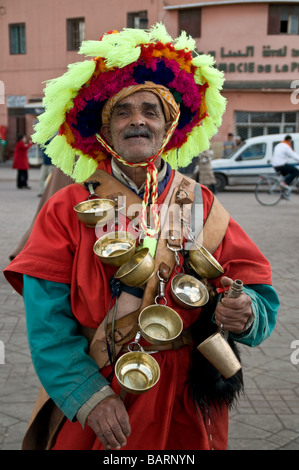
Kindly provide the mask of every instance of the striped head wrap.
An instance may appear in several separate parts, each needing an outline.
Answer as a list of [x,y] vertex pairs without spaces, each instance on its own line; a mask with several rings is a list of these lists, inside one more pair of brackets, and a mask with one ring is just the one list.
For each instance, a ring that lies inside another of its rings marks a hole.
[[108,99],[103,108],[102,113],[102,124],[109,123],[112,112],[115,106],[118,102],[135,93],[139,91],[148,91],[153,93],[157,95],[161,102],[166,122],[172,122],[174,121],[179,110],[179,104],[177,104],[173,96],[169,90],[165,87],[161,85],[158,85],[152,82],[145,82],[145,84],[134,85],[125,88],[121,90],[114,96]]

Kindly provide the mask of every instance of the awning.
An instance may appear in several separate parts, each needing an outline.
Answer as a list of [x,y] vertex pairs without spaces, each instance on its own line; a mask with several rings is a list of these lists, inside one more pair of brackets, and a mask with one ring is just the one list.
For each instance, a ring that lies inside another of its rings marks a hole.
[[33,114],[37,115],[43,113],[44,111],[44,107],[42,102],[40,101],[41,102],[28,103],[24,105],[25,114]]

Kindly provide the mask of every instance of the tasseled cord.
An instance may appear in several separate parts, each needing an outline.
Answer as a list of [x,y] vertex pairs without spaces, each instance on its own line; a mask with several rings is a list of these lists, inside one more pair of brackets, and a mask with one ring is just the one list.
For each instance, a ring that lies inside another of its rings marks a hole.
[[[158,207],[157,203],[158,195],[158,185],[157,181],[158,177],[158,171],[154,164],[157,158],[162,154],[164,149],[171,137],[177,125],[181,111],[178,110],[176,117],[168,131],[159,152],[155,156],[147,158],[144,162],[136,163],[128,162],[122,159],[109,145],[99,134],[96,134],[96,138],[111,155],[126,166],[136,167],[141,166],[147,167],[147,172],[146,183],[143,201],[142,202],[142,208],[140,220],[141,228],[144,234],[144,241],[148,238],[155,239],[156,235],[160,229],[160,220],[158,214]],[[151,204],[150,209],[153,216],[154,224],[154,228],[148,227],[147,224],[147,206],[149,205],[150,193],[151,195]],[[154,256],[156,246],[150,243],[148,244],[152,256]],[[147,246],[147,243],[143,244]]]

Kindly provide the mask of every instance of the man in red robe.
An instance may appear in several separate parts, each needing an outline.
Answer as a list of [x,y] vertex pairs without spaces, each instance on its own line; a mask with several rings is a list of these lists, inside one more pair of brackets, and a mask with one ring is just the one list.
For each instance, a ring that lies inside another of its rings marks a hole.
[[[238,389],[238,378],[227,381],[215,371],[212,381],[202,397],[208,406],[205,413],[196,401],[190,378],[194,351],[197,345],[192,339],[181,343],[177,349],[172,343],[165,348],[154,347],[142,338],[139,344],[146,349],[158,349],[153,355],[160,366],[160,379],[154,387],[142,394],[127,393],[125,397],[120,398],[120,386],[114,374],[114,364],[99,365],[89,352],[86,329],[94,331],[102,324],[114,308],[115,297],[111,281],[118,267],[103,264],[92,250],[97,238],[97,232],[79,221],[73,208],[80,202],[87,199],[89,185],[72,184],[56,193],[40,211],[27,245],[5,270],[6,278],[24,298],[30,350],[37,373],[50,399],[63,415],[49,449],[101,449],[168,450],[225,449],[227,444],[229,399],[214,390],[216,382]],[[113,94],[102,109],[101,127],[96,131],[100,142],[111,155],[99,163],[98,170],[89,180],[99,182],[96,192],[100,197],[108,197],[109,189],[116,194],[119,190],[130,197],[133,202],[140,200],[141,210],[148,202],[147,193],[151,193],[151,211],[163,204],[170,205],[172,196],[184,179],[161,158],[162,152],[176,129],[178,112],[171,93],[151,82],[143,86],[132,84],[123,92]],[[244,292],[237,298],[223,298],[215,307],[201,334],[208,336],[211,329],[224,328],[233,340],[252,346],[259,344],[273,331],[279,302],[271,284],[271,269],[267,260],[244,232],[232,219],[228,217],[226,227],[213,251],[213,256],[222,267],[224,276],[208,280],[211,288],[226,289],[236,277],[244,282]],[[144,307],[146,287],[128,288],[123,286],[123,291],[118,293],[116,320],[126,319],[130,314]],[[166,283],[164,295],[168,305],[180,315],[185,332],[200,321],[204,310],[200,307],[189,309],[177,305],[171,294],[171,281],[177,272],[173,268]],[[208,220],[217,201],[209,189],[197,185],[203,210],[203,225]],[[170,254],[158,246],[152,252],[156,260]],[[171,253],[178,266],[184,265],[184,251],[178,250],[176,257]],[[205,365],[197,371],[199,386],[206,381]],[[122,219],[123,229],[132,230],[131,220],[127,213]],[[152,231],[145,236],[153,250]],[[217,233],[220,225],[217,219],[212,231]],[[158,224],[156,235],[160,233],[161,228]],[[153,290],[150,295],[154,298],[157,292]],[[157,285],[153,279],[148,285]]]

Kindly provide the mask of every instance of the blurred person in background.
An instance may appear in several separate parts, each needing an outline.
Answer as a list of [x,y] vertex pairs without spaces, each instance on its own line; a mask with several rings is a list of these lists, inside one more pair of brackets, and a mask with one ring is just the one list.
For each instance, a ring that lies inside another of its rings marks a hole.
[[40,171],[40,177],[39,181],[40,191],[38,195],[38,198],[42,196],[44,192],[47,180],[53,169],[51,158],[46,155],[43,148],[41,148],[42,158],[43,159]]
[[15,149],[13,159],[13,164],[12,168],[17,170],[17,179],[16,184],[18,189],[26,188],[27,189],[32,189],[27,185],[28,177],[29,162],[28,159],[28,150],[33,144],[30,139],[27,143],[27,138],[25,134],[20,134],[17,139],[17,143]]
[[274,149],[272,164],[275,170],[280,173],[285,177],[281,184],[284,189],[290,189],[289,186],[291,184],[295,177],[299,175],[299,170],[293,165],[287,162],[289,158],[293,158],[299,162],[299,155],[293,150],[292,145],[292,138],[290,135],[286,135],[283,141],[276,145]]
[[232,133],[228,133],[228,136],[226,141],[224,141],[223,148],[223,158],[225,158],[229,156],[236,148],[236,144],[234,140],[234,136]]
[[200,154],[198,160],[199,169],[199,173],[198,182],[201,184],[206,186],[215,194],[216,190],[215,185],[216,187],[216,180],[213,169],[211,163],[212,157],[214,153],[213,150],[208,149]]

